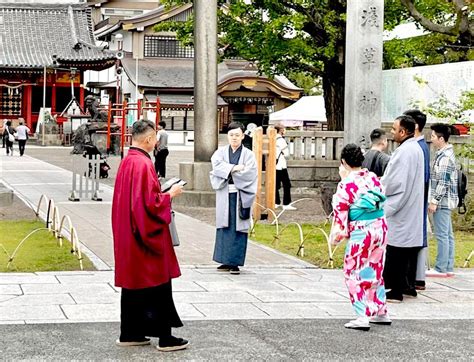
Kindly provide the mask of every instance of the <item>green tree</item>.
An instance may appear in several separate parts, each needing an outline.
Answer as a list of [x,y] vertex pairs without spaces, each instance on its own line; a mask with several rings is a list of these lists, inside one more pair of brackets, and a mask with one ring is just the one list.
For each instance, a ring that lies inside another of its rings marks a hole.
[[384,65],[386,69],[423,65],[427,65],[470,60],[474,59],[473,39],[474,27],[472,7],[467,0],[385,0],[385,11],[386,17],[385,28],[390,30],[400,23],[415,21],[419,28],[427,31],[425,35],[404,39],[392,39],[384,43]]
[[[344,72],[346,0],[255,0],[251,1],[237,0],[225,1],[219,0],[219,41],[222,57],[240,57],[255,62],[261,72],[271,76],[277,74],[284,74],[293,79],[321,78],[329,130],[343,130],[344,100]],[[386,0],[385,22],[389,30],[412,15],[411,1]],[[437,22],[444,18],[440,15],[449,11],[455,16],[451,20],[455,19],[458,4],[470,0],[453,0],[456,5],[450,4],[451,0],[420,0],[416,3],[433,5],[434,9],[439,9],[439,13],[429,8],[428,20],[430,14],[435,13]],[[186,43],[192,43],[192,27],[189,23],[167,22],[159,25],[155,30],[175,30],[178,34],[178,38]],[[451,31],[464,39],[464,22],[454,21],[458,25]],[[192,2],[191,0],[163,0],[162,3],[171,6]],[[443,7],[436,5],[437,2],[446,2]],[[436,30],[447,30],[440,28]]]

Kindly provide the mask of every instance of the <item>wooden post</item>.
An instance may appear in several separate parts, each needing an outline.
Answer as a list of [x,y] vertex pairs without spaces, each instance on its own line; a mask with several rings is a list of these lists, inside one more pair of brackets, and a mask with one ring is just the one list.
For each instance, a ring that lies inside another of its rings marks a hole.
[[[268,150],[266,160],[265,183],[265,190],[266,202],[265,206],[270,209],[274,210],[275,208],[276,177],[276,139],[277,133],[276,129],[272,127],[268,127],[267,130],[268,146]],[[272,214],[270,213],[268,217],[272,222]]]
[[255,204],[262,205],[261,199],[262,181],[262,171],[263,139],[263,130],[260,126],[254,130],[252,145],[253,151],[255,155],[257,164],[257,168],[258,182],[255,203],[253,210],[253,216],[255,220],[260,220],[261,214],[261,207]]

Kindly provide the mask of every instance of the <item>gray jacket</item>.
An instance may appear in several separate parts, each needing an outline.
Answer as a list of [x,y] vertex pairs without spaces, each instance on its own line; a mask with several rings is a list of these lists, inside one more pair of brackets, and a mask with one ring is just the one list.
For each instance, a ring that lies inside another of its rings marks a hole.
[[[211,184],[216,193],[216,227],[221,228],[228,227],[229,215],[229,198],[228,183],[230,174],[234,164],[229,163],[229,145],[217,149],[211,158],[212,168],[210,175]],[[255,157],[252,151],[251,151],[244,146],[238,163],[245,166],[244,170],[232,174],[234,184],[238,191],[238,200],[241,200],[243,207],[252,207],[254,201],[256,196],[258,177]],[[237,210],[237,220],[236,227],[237,231],[247,232],[251,224],[251,219],[243,220],[238,217],[239,214]],[[237,201],[237,209],[238,211],[240,201]]]

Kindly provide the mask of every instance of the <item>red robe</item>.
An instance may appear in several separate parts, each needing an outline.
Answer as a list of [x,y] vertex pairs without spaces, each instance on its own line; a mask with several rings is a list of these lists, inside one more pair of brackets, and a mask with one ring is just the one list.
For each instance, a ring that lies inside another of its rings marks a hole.
[[130,147],[127,157],[121,162],[116,178],[112,208],[112,225],[114,241],[115,269],[115,286],[131,289],[139,289],[157,286],[167,282],[181,275],[179,266],[173,247],[168,225],[171,221],[171,200],[170,195],[161,193],[160,186],[152,161],[145,151]]

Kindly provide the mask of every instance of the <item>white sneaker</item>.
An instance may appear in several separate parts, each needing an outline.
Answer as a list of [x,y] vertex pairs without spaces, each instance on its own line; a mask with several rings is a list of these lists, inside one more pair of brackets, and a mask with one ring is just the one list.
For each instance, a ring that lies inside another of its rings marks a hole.
[[279,204],[276,204],[275,207],[275,209],[282,208],[283,205]]
[[349,329],[353,329],[365,331],[369,331],[370,329],[369,321],[368,317],[359,317],[355,320],[353,320],[345,324],[344,327]]
[[388,314],[383,314],[385,315],[377,315],[370,318],[369,321],[370,323],[382,325],[390,325],[392,324],[392,320],[389,318]]
[[431,270],[427,270],[426,272],[426,276],[429,277],[441,277],[443,278],[448,277],[447,273],[443,273],[436,271],[438,270],[433,269]]
[[284,205],[282,206],[283,210],[287,210],[292,211],[297,210],[297,208],[291,205]]

